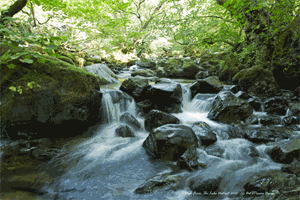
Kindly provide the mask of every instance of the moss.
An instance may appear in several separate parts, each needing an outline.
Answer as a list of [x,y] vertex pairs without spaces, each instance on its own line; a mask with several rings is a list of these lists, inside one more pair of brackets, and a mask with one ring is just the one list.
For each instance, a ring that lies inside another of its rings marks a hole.
[[[1,69],[1,97],[2,103],[0,115],[4,122],[9,117],[8,114],[11,114],[11,110],[22,96],[27,98],[27,102],[35,98],[37,93],[41,90],[50,89],[54,89],[56,93],[60,96],[59,103],[62,104],[66,101],[74,102],[78,99],[89,95],[92,90],[99,89],[99,83],[96,76],[86,71],[68,63],[49,56],[44,55],[39,57],[45,62],[43,63],[39,63],[37,58],[32,57],[33,63],[31,64],[21,62],[17,59],[11,61],[7,64],[0,65]],[[16,87],[21,85],[22,94],[9,90],[10,85]],[[33,81],[41,87],[28,88],[27,83]],[[10,69],[6,66],[11,63],[15,64],[15,68]]]
[[64,56],[60,56],[59,59],[73,65],[75,65],[75,64],[71,58]]

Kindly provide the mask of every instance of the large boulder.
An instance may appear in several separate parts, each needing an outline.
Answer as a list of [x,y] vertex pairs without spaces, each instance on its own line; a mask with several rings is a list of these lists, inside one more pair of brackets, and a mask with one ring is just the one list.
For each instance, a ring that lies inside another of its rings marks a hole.
[[288,164],[292,162],[295,159],[300,160],[300,137],[296,137],[287,141],[281,141],[273,143],[273,147],[267,151],[268,154],[275,162]]
[[251,116],[253,113],[253,109],[251,105],[245,100],[235,97],[231,92],[227,91],[218,94],[213,103],[213,107],[211,111],[209,112],[207,117],[212,120],[227,122],[235,122],[238,120],[243,121],[247,118]]
[[192,96],[192,98],[198,93],[219,93],[223,88],[223,87],[218,78],[219,77],[213,76],[203,79],[200,79],[190,87]]
[[264,109],[266,112],[270,114],[285,115],[287,110],[288,105],[288,101],[282,97],[274,97],[265,101],[264,104],[265,108]]
[[144,126],[146,130],[146,131],[150,132],[152,129],[168,124],[180,124],[180,120],[176,117],[170,114],[157,110],[151,110],[147,115],[144,122]]
[[249,69],[244,69],[239,72],[234,76],[232,80],[234,84],[238,85],[243,91],[250,93],[256,96],[274,96],[279,94],[280,96],[281,92],[281,91],[274,78],[272,72],[267,69],[265,69],[262,67],[254,66]]
[[142,126],[138,120],[131,114],[127,112],[123,113],[120,117],[120,121],[127,124],[135,130],[139,130],[143,127]]
[[197,138],[192,129],[187,126],[183,125],[173,124],[168,124],[163,126],[162,126],[152,130],[149,135],[143,143],[143,147],[156,158],[169,161],[175,161],[179,159],[183,155],[185,151],[193,145],[198,143]]
[[[7,63],[1,63],[1,73],[0,77],[1,93],[0,117],[3,124],[1,127],[5,127],[6,132],[11,139],[18,139],[18,132],[30,132],[35,133],[34,138],[61,137],[69,137],[80,134],[91,126],[94,125],[100,121],[99,110],[101,107],[102,94],[98,92],[100,90],[98,78],[93,74],[68,63],[52,57],[39,55],[39,58],[32,57],[33,63],[27,63],[25,68],[23,63],[17,58]],[[13,80],[15,85],[21,87],[22,91],[13,91],[11,80]],[[21,53],[25,50],[11,48],[12,53]],[[11,64],[15,64],[13,69],[7,66]],[[27,83],[33,83],[30,88]],[[5,52],[1,51],[0,56]]]
[[166,84],[160,83],[162,84],[158,84],[150,85],[148,86],[148,90],[147,99],[149,99],[152,103],[156,105],[159,110],[170,113],[176,113],[181,112],[182,100],[183,100],[182,95],[182,89],[180,84],[178,83],[170,83]]
[[125,92],[133,97],[137,103],[138,102],[142,101],[146,98],[144,96],[147,89],[146,88],[147,84],[148,86],[148,81],[143,79],[131,78],[127,79],[121,84],[120,90]]
[[202,124],[200,126],[194,125],[190,125],[190,127],[194,132],[198,139],[200,145],[208,146],[216,142],[217,140],[217,135],[208,125],[206,126]]
[[212,75],[208,72],[210,71],[202,71],[200,68],[200,72],[199,70],[195,77],[195,79],[204,79],[209,77],[210,76]]
[[114,72],[105,64],[92,64],[94,65],[90,65],[83,68],[88,71],[97,76],[98,76],[98,79],[101,85],[105,84],[118,83],[119,81]]

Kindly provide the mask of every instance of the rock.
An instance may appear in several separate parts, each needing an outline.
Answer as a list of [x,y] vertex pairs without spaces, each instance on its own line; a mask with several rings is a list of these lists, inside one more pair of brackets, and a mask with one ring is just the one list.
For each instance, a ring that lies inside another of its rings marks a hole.
[[195,79],[204,79],[212,75],[207,71],[200,71],[196,74]]
[[138,76],[147,77],[151,77],[156,76],[156,73],[153,71],[149,69],[144,69],[146,70],[138,70],[131,73],[132,78],[133,77]]
[[285,165],[281,168],[281,171],[291,174],[295,174],[298,177],[300,177],[300,161],[296,159],[294,159],[292,163]]
[[157,128],[152,130],[149,135],[143,143],[143,147],[150,153],[159,159],[171,161],[175,161],[179,159],[181,155],[183,155],[185,151],[193,145],[198,143],[197,138],[192,129],[187,126],[183,125],[173,124],[166,124],[168,125],[161,126]]
[[230,139],[239,138],[244,138],[245,134],[245,132],[239,125],[233,124],[232,125],[228,125],[228,129],[225,131],[224,129],[224,132],[226,132]]
[[167,78],[161,78],[157,80],[156,79],[155,84],[164,83],[172,83],[173,81],[171,79]]
[[142,60],[138,60],[134,63],[137,65],[142,68],[153,69],[154,71],[156,64],[156,62],[154,60],[150,59],[149,60],[145,59],[140,59]]
[[262,116],[260,120],[260,122],[261,124],[266,126],[269,125],[277,125],[281,124],[281,118],[278,116]]
[[270,114],[285,115],[287,110],[288,104],[287,100],[286,100],[281,97],[274,97],[269,99],[264,102],[265,107],[265,111]]
[[157,110],[152,110],[152,111],[148,113],[145,119],[144,124],[145,129],[149,132],[153,129],[167,124],[180,124],[180,120],[176,117],[170,114]]
[[213,103],[213,107],[211,111],[209,112],[207,117],[212,120],[228,122],[235,122],[238,120],[243,121],[247,118],[251,116],[253,112],[253,109],[251,105],[245,100],[243,100],[234,96],[231,92],[227,91],[218,94]]
[[239,87],[237,85],[233,85],[228,88],[228,89],[230,92],[235,93],[239,92]]
[[294,95],[298,97],[300,97],[300,86],[298,87],[294,90]]
[[47,161],[58,155],[61,151],[61,149],[59,148],[36,148],[32,150],[30,156],[31,157],[35,159],[43,161]]
[[148,83],[146,80],[133,78],[128,78],[130,79],[126,79],[122,84],[120,88],[120,90],[125,92],[130,95],[134,98],[136,102],[139,102],[145,100],[144,94],[145,96],[147,88],[145,87],[149,84]]
[[153,193],[159,190],[167,191],[170,190],[176,191],[182,189],[184,189],[185,184],[185,180],[190,176],[190,174],[186,172],[182,172],[184,173],[177,174],[173,174],[173,175],[169,173],[161,175],[158,175],[149,179],[135,190],[135,193],[140,194]]
[[289,126],[295,124],[299,124],[299,118],[298,118],[294,116],[285,116],[287,117],[283,117],[282,122],[285,126]]
[[181,112],[181,107],[183,98],[182,97],[182,89],[180,84],[178,83],[169,83],[171,84],[164,83],[166,84],[160,84],[150,85],[148,88],[148,93],[146,97],[154,104],[156,105],[159,110],[170,113],[176,113]]
[[205,79],[200,79],[190,87],[192,96],[192,99],[198,93],[216,93],[220,92],[223,88],[223,87],[219,80],[216,76],[212,76]]
[[127,112],[125,113],[123,113],[120,117],[120,121],[124,123],[125,123],[131,127],[135,130],[139,130],[142,129],[142,126],[138,120],[131,114]]
[[200,71],[201,67],[196,64],[194,60],[184,60],[183,65],[183,74],[184,72],[183,77],[185,78],[194,79],[195,75]]
[[149,100],[146,100],[136,103],[136,105],[138,109],[140,114],[143,116],[151,111],[151,110],[156,109],[156,110],[158,109],[156,105],[154,104]]
[[294,159],[300,160],[300,137],[296,137],[298,138],[291,139],[287,141],[281,141],[273,143],[273,148],[270,149],[267,153],[275,162],[287,164],[291,163]]
[[133,132],[129,126],[125,125],[121,125],[115,130],[116,136],[123,137],[135,137],[134,133]]
[[235,96],[242,99],[247,100],[252,97],[251,96],[251,95],[248,94],[243,91],[240,91],[236,93]]
[[177,160],[177,166],[181,168],[182,169],[187,169],[191,171],[199,170],[197,169],[199,168],[206,168],[207,164],[203,163],[199,163],[198,160],[196,145],[193,145]]
[[91,65],[84,67],[84,69],[99,77],[98,79],[100,84],[102,85],[105,84],[118,83],[119,81],[116,76],[114,72],[110,69],[109,68],[106,64],[95,64]]
[[254,127],[247,127],[249,128],[245,128],[244,131],[245,133],[244,138],[254,143],[258,143],[258,144],[262,143],[273,142],[277,139],[283,140],[281,139],[287,139],[291,136],[290,133],[283,129],[282,131],[279,127]]
[[258,100],[254,98],[249,98],[248,101],[249,104],[253,107],[255,111],[261,111],[261,109],[262,103]]
[[255,96],[269,97],[271,96],[280,95],[281,93],[280,89],[275,80],[271,71],[267,69],[265,69],[262,67],[254,66],[250,68],[242,70],[235,75],[232,80],[234,85],[236,85],[244,91],[252,94]]
[[183,78],[184,73],[183,69],[172,69],[167,71],[165,70],[164,69],[164,73],[166,77],[171,78]]
[[85,65],[86,60],[85,59],[78,56],[75,56],[75,63],[81,68],[83,68]]
[[195,193],[200,193],[203,195],[207,194],[208,195],[212,192],[216,192],[219,188],[222,178],[223,177],[218,176],[216,177],[204,175],[205,174],[201,175],[198,174],[191,177],[188,181],[188,186],[194,194]]
[[[300,194],[300,188],[299,190],[300,182],[300,178],[299,178],[294,175],[289,174],[276,170],[277,171],[272,171],[262,175],[256,175],[252,176],[250,181],[244,185],[244,189],[243,194],[244,194],[244,198],[248,196],[260,196],[264,195],[268,193],[275,193],[272,191],[279,191],[279,193],[273,198],[278,199],[287,199],[287,192],[290,191],[297,190],[298,192],[292,196],[297,197],[297,194]],[[277,195],[282,195],[282,197],[281,198]]]
[[216,142],[217,141],[217,137],[216,134],[211,128],[204,125],[200,126],[192,125],[190,125],[190,129],[191,127],[197,137],[199,142],[202,144],[200,145],[208,146]]

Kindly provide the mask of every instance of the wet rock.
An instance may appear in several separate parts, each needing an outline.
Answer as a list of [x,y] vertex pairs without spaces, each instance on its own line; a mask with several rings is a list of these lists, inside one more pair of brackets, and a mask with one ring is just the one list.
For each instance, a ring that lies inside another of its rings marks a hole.
[[180,124],[180,120],[176,117],[171,114],[166,113],[158,110],[151,110],[147,115],[144,122],[144,126],[146,130],[146,131],[150,132],[152,129],[168,124]]
[[97,76],[99,76],[99,82],[101,85],[105,84],[118,83],[119,81],[116,76],[114,72],[110,69],[109,68],[106,64],[95,64],[84,67],[84,69],[85,69],[93,74]]
[[245,184],[243,189],[244,189],[243,193],[244,197],[251,196],[261,196],[266,195],[269,193],[276,193],[273,191],[279,191],[274,198],[277,199],[284,199],[283,196],[288,197],[285,195],[292,191],[296,192],[296,194],[290,195],[296,197],[300,192],[300,178],[296,177],[295,175],[289,174],[279,171],[271,171],[266,174],[262,175],[257,175],[253,176],[249,182]]
[[251,98],[249,100],[248,98],[248,103],[253,107],[255,111],[261,111],[262,102],[258,101],[257,99]]
[[183,125],[173,124],[166,124],[168,125],[161,126],[157,128],[152,130],[149,135],[144,142],[143,145],[144,148],[155,157],[159,159],[171,161],[177,161],[180,156],[184,154],[185,151],[193,145],[198,143],[197,138],[192,129],[187,126]]
[[200,79],[190,87],[191,91],[192,98],[198,93],[216,93],[220,92],[223,88],[222,84],[221,83],[218,78],[219,77],[213,76],[203,79]]
[[127,124],[132,127],[132,128],[136,130],[140,130],[142,127],[142,126],[138,120],[131,114],[127,112],[125,113],[123,113],[120,117],[120,121]]
[[161,175],[158,175],[149,179],[144,183],[138,187],[135,191],[135,193],[140,194],[152,193],[161,190],[166,191],[171,190],[176,191],[184,188],[185,186],[185,181],[190,175],[189,173],[185,172],[183,173],[177,174],[173,174],[173,175],[169,173]]
[[122,84],[120,88],[120,90],[125,92],[134,98],[136,102],[139,102],[145,100],[145,98],[144,96],[146,92],[146,87],[148,84],[147,80],[132,78],[128,78],[130,79],[126,79]]
[[193,130],[198,139],[199,143],[201,143],[201,145],[208,146],[216,142],[217,140],[217,135],[208,125],[208,127],[204,125],[202,126],[190,125],[189,127]]
[[136,105],[138,109],[140,114],[143,116],[148,113],[152,110],[154,109],[158,109],[156,105],[151,102],[150,100],[146,99],[146,100],[136,103]]
[[116,136],[123,137],[135,137],[134,133],[133,132],[129,126],[125,125],[121,125],[115,130]]
[[196,74],[195,79],[204,79],[212,75],[208,72],[210,71],[200,71]]
[[251,105],[245,100],[243,100],[234,96],[231,92],[227,91],[226,91],[219,94],[218,94],[213,103],[213,107],[211,111],[209,112],[207,117],[212,120],[218,121],[229,122],[243,121],[247,118],[251,116],[253,112],[253,109]]
[[251,68],[242,70],[235,75],[232,80],[234,85],[236,85],[244,91],[248,93],[250,93],[256,96],[270,97],[271,96],[280,95],[281,91],[275,80],[271,71],[262,67],[256,66],[251,67]]
[[164,83],[172,83],[173,81],[171,79],[167,78],[159,78],[161,79],[157,79],[155,82],[155,84]]
[[292,163],[286,165],[281,168],[281,171],[292,174],[294,174],[298,177],[300,177],[300,161],[296,159],[294,159]]
[[59,148],[36,148],[32,150],[30,156],[35,159],[43,161],[46,161],[51,159],[59,154],[62,150]]
[[246,119],[245,123],[248,125],[258,125],[260,120],[260,118],[254,115],[250,116],[250,117]]
[[260,122],[261,124],[266,126],[269,125],[277,125],[281,124],[281,118],[278,116],[273,116],[267,115],[269,116],[262,116],[260,120]]
[[208,176],[204,174],[199,174],[201,175],[195,175],[191,177],[188,181],[188,186],[194,194],[195,193],[200,193],[203,195],[208,195],[212,192],[216,192],[219,188],[222,178],[219,176],[216,177],[212,176]]
[[247,127],[245,128],[244,129],[245,133],[244,138],[254,143],[260,144],[262,143],[273,142],[277,140],[287,139],[291,136],[291,132],[284,129],[282,129],[279,127]]
[[144,69],[146,70],[138,70],[131,73],[132,78],[133,77],[138,76],[147,77],[151,77],[156,76],[156,73],[153,71],[149,69]]
[[271,159],[275,161],[275,162],[287,164],[291,163],[294,159],[300,160],[300,137],[296,137],[287,141],[281,141],[273,143],[273,147],[272,148],[268,150],[267,154],[271,157]]
[[177,166],[178,166],[182,169],[187,169],[191,171],[194,171],[199,169],[200,168],[206,168],[207,164],[203,163],[199,163],[198,161],[198,157],[197,152],[196,145],[193,145],[179,158],[177,162]]
[[295,124],[299,124],[299,118],[294,116],[285,116],[287,117],[283,117],[282,122],[285,126],[289,126]]
[[294,90],[294,95],[298,97],[300,97],[300,86],[298,87]]
[[234,125],[229,125],[227,130],[225,131],[229,137],[230,139],[239,138],[244,138],[245,136],[245,131],[238,125],[232,124]]
[[229,91],[233,93],[237,93],[239,91],[239,87],[237,85],[233,85],[229,88],[228,89]]
[[235,96],[242,99],[246,100],[250,98],[252,98],[250,97],[252,96],[247,93],[243,91],[240,91],[236,93]]
[[149,99],[152,103],[156,105],[158,109],[164,112],[173,113],[177,113],[182,111],[181,107],[182,103],[182,89],[180,84],[178,83],[172,83],[168,84],[160,84],[150,85],[148,88],[149,93],[147,95],[147,99]]
[[281,97],[274,97],[269,99],[264,102],[265,107],[265,111],[270,114],[285,115],[287,110],[288,103],[287,100],[286,100]]
[[148,59],[141,59],[143,60],[138,60],[134,63],[137,65],[141,67],[142,68],[146,68],[153,69],[154,71],[156,64],[156,62],[154,60],[150,59],[146,60]]

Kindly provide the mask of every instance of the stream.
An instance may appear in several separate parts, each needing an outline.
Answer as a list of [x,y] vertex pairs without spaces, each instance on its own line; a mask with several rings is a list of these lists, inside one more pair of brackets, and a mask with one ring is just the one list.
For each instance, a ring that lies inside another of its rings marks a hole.
[[[211,194],[213,195],[203,196],[199,194],[193,194],[186,182],[182,185],[182,189],[175,191],[162,191],[145,194],[137,194],[133,191],[148,179],[157,175],[177,171],[183,171],[173,162],[154,159],[148,155],[142,144],[149,134],[144,128],[135,132],[135,137],[124,138],[115,136],[115,130],[123,122],[120,122],[120,115],[125,112],[128,112],[137,118],[140,123],[144,126],[144,118],[138,115],[134,100],[124,99],[118,103],[114,103],[110,94],[111,89],[100,89],[103,93],[103,110],[98,112],[103,112],[104,123],[94,128],[94,133],[77,144],[70,147],[67,151],[40,165],[39,169],[54,177],[53,181],[46,183],[40,190],[40,196],[36,199],[55,199],[59,200],[84,199],[120,199],[124,200],[129,199],[143,200],[156,199],[176,199],[183,200],[206,199],[236,199],[235,195],[239,192],[250,177],[268,172],[274,170],[280,170],[282,164],[273,162],[266,153],[268,146],[264,144],[260,145],[254,144],[248,140],[239,138],[234,139],[230,139],[226,132],[229,125],[210,120],[207,117],[213,99],[216,94],[211,94],[208,100],[192,99],[188,84],[181,83],[183,90],[183,112],[172,114],[180,119],[181,124],[190,124],[196,122],[206,122],[217,134],[217,142],[210,147],[206,148],[198,148],[199,160],[207,164],[208,167],[199,171],[190,172],[186,171],[190,176],[196,175],[200,173],[205,176],[213,175],[222,177],[219,195]],[[205,151],[213,150],[217,149],[223,153],[221,157],[210,155]],[[252,145],[259,154],[256,158],[249,156],[249,149]],[[256,112],[257,115],[263,115],[263,112]],[[117,89],[119,85],[114,85],[113,88]]]

